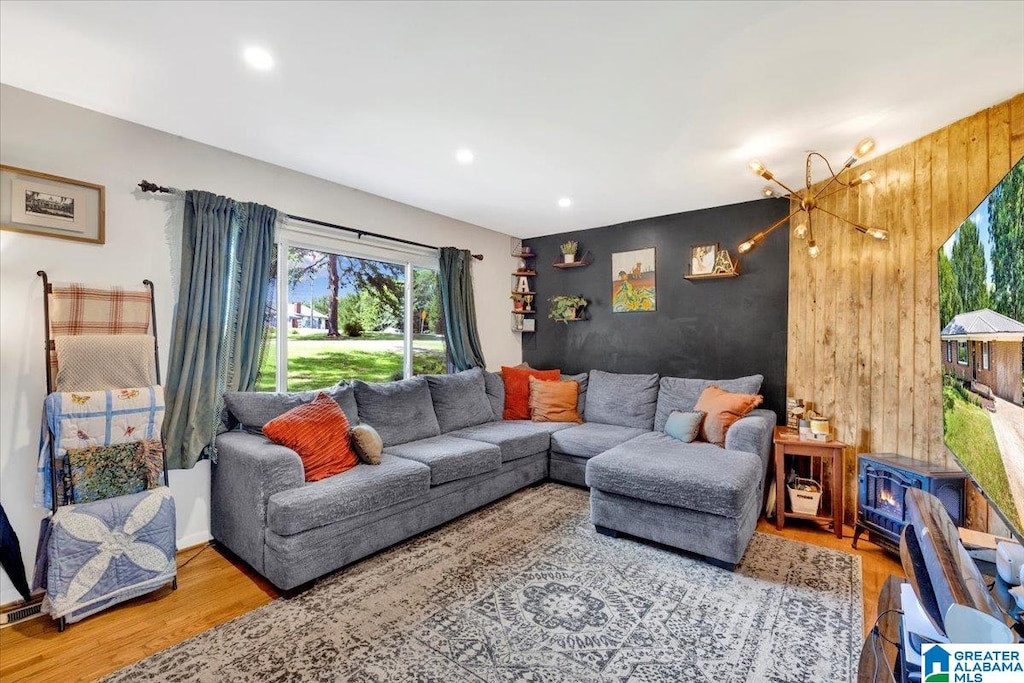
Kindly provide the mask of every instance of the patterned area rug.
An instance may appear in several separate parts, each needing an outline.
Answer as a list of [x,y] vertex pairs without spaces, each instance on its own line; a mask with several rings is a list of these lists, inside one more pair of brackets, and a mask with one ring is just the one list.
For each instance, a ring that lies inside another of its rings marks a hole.
[[596,534],[588,521],[588,492],[553,483],[521,492],[328,577],[294,599],[279,600],[146,659],[111,676],[108,681],[423,681],[554,682],[587,681],[686,682],[851,681],[862,639],[861,565],[859,557],[764,534],[755,535],[737,572],[730,573],[681,554],[630,539],[612,539]]

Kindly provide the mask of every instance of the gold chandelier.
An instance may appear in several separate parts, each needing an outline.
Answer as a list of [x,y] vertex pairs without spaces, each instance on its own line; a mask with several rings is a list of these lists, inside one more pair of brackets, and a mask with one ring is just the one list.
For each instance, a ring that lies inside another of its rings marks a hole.
[[[809,254],[813,259],[821,253],[821,248],[815,240],[813,229],[813,216],[815,211],[819,211],[851,225],[859,232],[879,240],[888,239],[888,230],[865,226],[843,217],[821,206],[822,201],[844,190],[870,181],[874,176],[874,171],[867,171],[847,181],[841,176],[858,161],[870,153],[875,147],[874,139],[866,138],[857,144],[852,154],[837,173],[826,158],[818,152],[810,151],[806,157],[806,188],[799,192],[792,189],[779,180],[758,160],[751,161],[748,166],[755,174],[779,186],[785,192],[781,193],[769,184],[762,191],[763,196],[787,199],[798,203],[799,207],[786,216],[739,245],[738,250],[741,254],[748,252],[781,225],[796,217],[793,233],[794,237],[807,240]],[[812,160],[816,157],[824,162],[830,174],[829,180],[815,192],[813,188],[812,171]],[[835,183],[840,186],[830,190]]]

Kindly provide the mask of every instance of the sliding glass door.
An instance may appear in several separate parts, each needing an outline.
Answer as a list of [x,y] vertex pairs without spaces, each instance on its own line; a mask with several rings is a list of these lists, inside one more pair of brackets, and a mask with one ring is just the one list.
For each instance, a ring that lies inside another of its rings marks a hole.
[[277,265],[268,284],[271,289],[267,318],[268,330],[257,391],[302,391],[332,386],[343,380],[388,381],[416,375],[446,372],[446,353],[442,326],[437,269],[421,265],[423,257],[406,261],[373,259],[347,253],[346,244],[302,244],[279,239]]

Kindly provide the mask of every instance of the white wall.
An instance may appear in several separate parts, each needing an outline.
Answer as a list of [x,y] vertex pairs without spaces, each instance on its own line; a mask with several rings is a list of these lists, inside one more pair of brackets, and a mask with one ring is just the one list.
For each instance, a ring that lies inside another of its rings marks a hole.
[[[32,491],[42,403],[45,393],[41,286],[36,270],[46,270],[52,280],[137,285],[146,277],[154,281],[157,295],[157,320],[162,339],[162,365],[165,369],[174,298],[171,253],[175,223],[174,199],[140,193],[135,186],[142,178],[182,189],[202,189],[237,199],[263,203],[287,212],[442,246],[456,246],[484,254],[486,260],[474,264],[474,283],[478,320],[485,356],[491,368],[521,362],[519,336],[510,331],[509,273],[513,267],[508,236],[390,200],[0,84],[0,163],[106,185],[106,244],[98,246],[0,231],[0,499],[20,539],[29,575],[42,511],[32,507]],[[177,502],[179,547],[209,539],[209,462],[201,462],[192,470],[171,472],[171,486]],[[5,574],[0,579],[0,604],[19,599]],[[217,112],[196,112],[197,116],[217,116]],[[326,148],[324,154],[344,153]]]

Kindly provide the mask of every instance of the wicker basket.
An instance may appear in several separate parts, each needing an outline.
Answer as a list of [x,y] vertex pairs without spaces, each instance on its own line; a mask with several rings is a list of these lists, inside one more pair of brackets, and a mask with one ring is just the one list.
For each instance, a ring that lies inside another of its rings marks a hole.
[[822,494],[822,487],[817,481],[798,477],[795,482],[799,485],[804,485],[817,490],[807,490],[800,488],[793,488],[787,484],[787,488],[792,512],[800,514],[817,515]]

